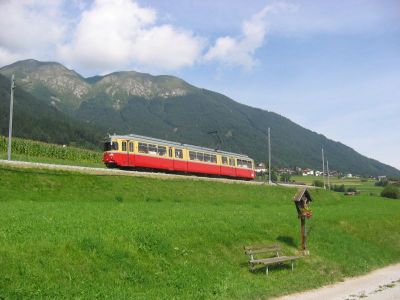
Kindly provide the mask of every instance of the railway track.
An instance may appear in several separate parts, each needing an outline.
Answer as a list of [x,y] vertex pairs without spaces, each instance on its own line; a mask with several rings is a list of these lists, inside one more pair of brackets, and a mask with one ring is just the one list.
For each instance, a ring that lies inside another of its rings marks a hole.
[[[168,180],[175,179],[183,179],[203,181],[219,182],[233,184],[262,185],[266,185],[266,182],[240,180],[234,179],[218,178],[204,177],[192,175],[183,175],[163,173],[136,171],[130,171],[115,169],[111,169],[87,167],[66,165],[52,164],[32,162],[0,160],[0,165],[21,168],[30,169],[34,168],[64,171],[77,172],[87,174],[101,175],[118,176],[147,177]],[[279,186],[292,187],[304,187],[304,185],[284,184],[279,184]]]
[[122,176],[145,177],[163,179],[167,180],[174,179],[184,179],[204,181],[211,181],[235,184],[240,184],[261,185],[266,184],[262,182],[250,181],[217,178],[203,177],[191,175],[182,175],[163,173],[150,172],[138,171],[129,171],[116,169],[112,169],[98,168],[77,166],[41,163],[20,161],[16,161],[0,160],[0,165],[7,166],[30,169],[32,168],[45,169],[67,171],[99,175]]

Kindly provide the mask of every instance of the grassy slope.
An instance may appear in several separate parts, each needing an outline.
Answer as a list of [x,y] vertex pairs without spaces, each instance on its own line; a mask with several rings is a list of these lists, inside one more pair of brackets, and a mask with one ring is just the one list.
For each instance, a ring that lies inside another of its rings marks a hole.
[[263,273],[249,273],[242,247],[247,244],[280,243],[288,254],[295,254],[299,245],[299,223],[292,200],[295,189],[277,187],[238,185],[182,180],[162,180],[143,178],[96,176],[40,170],[23,170],[1,167],[0,172],[0,298],[65,297],[156,298],[253,298],[283,294],[314,287],[368,271],[400,260],[400,201],[364,196],[345,198],[339,194],[320,190],[312,191],[314,216],[307,224],[310,233],[309,244],[311,256],[299,262],[293,273],[286,267],[274,268],[267,280]]

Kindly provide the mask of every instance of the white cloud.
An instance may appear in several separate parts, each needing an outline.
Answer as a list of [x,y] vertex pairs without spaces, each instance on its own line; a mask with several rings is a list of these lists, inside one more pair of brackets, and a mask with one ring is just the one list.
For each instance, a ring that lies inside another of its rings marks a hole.
[[131,65],[147,66],[167,70],[176,69],[192,65],[198,58],[202,49],[202,41],[189,32],[177,29],[170,25],[156,25],[157,18],[156,13],[153,9],[140,7],[137,3],[127,0],[96,0],[91,7],[83,11],[71,41],[61,46],[58,52],[63,59],[71,64],[78,64],[86,68],[101,70],[113,70]]
[[240,36],[236,37],[227,36],[218,38],[213,46],[207,52],[203,58],[207,61],[217,60],[224,65],[233,66],[241,66],[248,70],[252,69],[256,62],[254,55],[255,51],[262,46],[265,40],[267,32],[267,17],[272,14],[282,11],[292,10],[296,8],[294,5],[281,2],[278,2],[267,6],[242,24],[242,32]]
[[61,8],[62,0],[45,1],[35,0],[21,0],[17,1],[3,0],[0,4],[0,64],[5,64],[13,62],[17,59],[35,56],[37,58],[44,58],[63,37],[65,30]]
[[132,0],[96,0],[90,4],[79,0],[70,1],[62,0],[20,0],[16,1],[8,0],[0,0],[0,65],[10,64],[20,59],[33,58],[41,60],[54,60],[63,62],[80,71],[91,73],[130,68],[148,68],[167,71],[193,65],[200,58],[204,45],[204,40],[190,32],[173,26],[169,24],[160,24],[154,9],[142,7]]

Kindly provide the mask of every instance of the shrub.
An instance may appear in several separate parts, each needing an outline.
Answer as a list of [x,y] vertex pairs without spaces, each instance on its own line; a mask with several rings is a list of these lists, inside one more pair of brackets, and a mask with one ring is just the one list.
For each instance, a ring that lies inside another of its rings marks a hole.
[[356,188],[354,187],[349,187],[348,189],[347,187],[347,192],[355,192],[353,193],[357,192]]
[[383,197],[395,199],[399,199],[400,197],[400,191],[398,187],[391,185],[387,185],[381,193],[382,198]]
[[319,187],[323,187],[324,185],[322,181],[320,180],[314,180],[313,183],[314,186]]
[[335,185],[333,186],[333,190],[337,192],[345,192],[345,188],[344,184],[340,185]]
[[386,180],[382,180],[375,182],[375,186],[383,186],[383,187],[388,185],[388,181]]

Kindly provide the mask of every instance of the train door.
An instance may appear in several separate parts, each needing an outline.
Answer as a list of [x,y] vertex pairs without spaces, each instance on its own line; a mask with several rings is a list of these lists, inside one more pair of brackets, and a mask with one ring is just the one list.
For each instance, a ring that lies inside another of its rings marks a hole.
[[121,146],[122,156],[122,165],[124,166],[128,166],[129,164],[128,145],[128,141],[126,140],[122,140]]
[[173,171],[174,169],[174,156],[173,158],[174,151],[173,147],[169,146],[168,149],[168,169],[169,171]]
[[184,159],[184,149],[180,148],[174,148],[173,155],[173,169],[176,171],[183,172],[187,172],[188,168],[188,164],[186,159]]
[[128,144],[128,156],[127,154],[128,160],[128,166],[135,166],[135,162],[134,147],[135,149],[134,145],[134,141],[129,141]]

